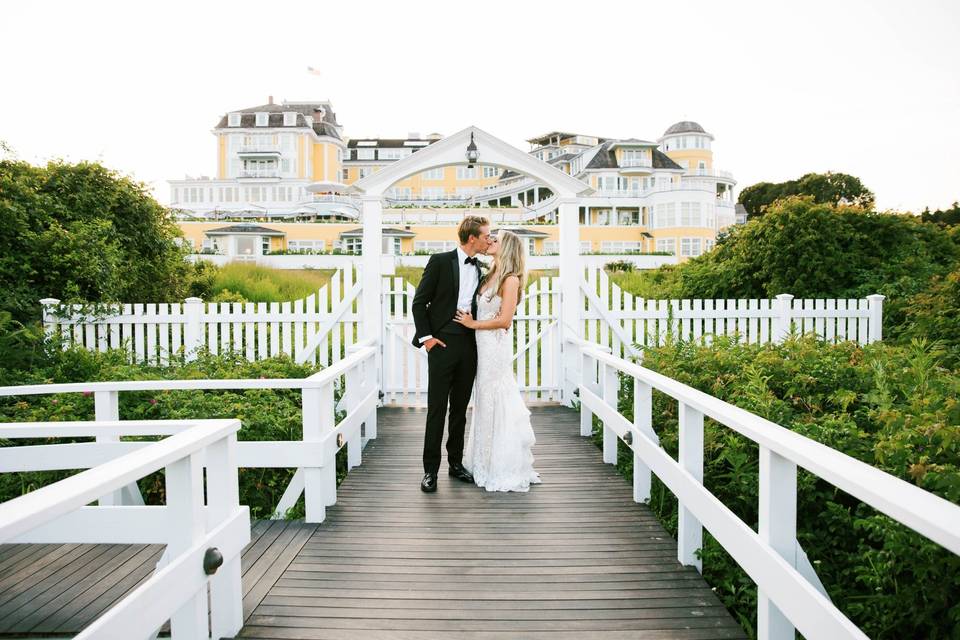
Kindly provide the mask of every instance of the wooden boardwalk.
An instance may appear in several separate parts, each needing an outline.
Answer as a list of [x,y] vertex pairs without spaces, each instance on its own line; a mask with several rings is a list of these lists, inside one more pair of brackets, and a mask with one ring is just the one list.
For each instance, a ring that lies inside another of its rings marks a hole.
[[[675,543],[644,506],[632,502],[630,485],[601,460],[600,451],[579,433],[579,415],[572,411],[552,406],[533,409],[536,466],[544,482],[525,494],[493,494],[441,475],[437,494],[423,494],[419,489],[424,412],[419,410],[380,409],[378,438],[366,447],[362,466],[353,470],[338,490],[338,502],[322,525],[261,521],[254,523],[252,539],[242,557],[245,627],[238,637],[266,639],[538,639],[562,640],[587,638],[676,639],[743,638],[744,633],[693,568],[679,566]],[[0,635],[69,635],[82,628],[149,573],[161,547],[92,545],[10,545],[0,548]]]

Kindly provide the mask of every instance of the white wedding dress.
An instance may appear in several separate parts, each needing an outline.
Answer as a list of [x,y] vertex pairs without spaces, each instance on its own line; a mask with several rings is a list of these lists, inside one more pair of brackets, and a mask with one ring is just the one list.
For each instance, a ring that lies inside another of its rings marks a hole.
[[[533,468],[532,448],[536,440],[530,421],[530,413],[521,396],[513,371],[513,333],[512,329],[475,330],[478,360],[474,390],[472,419],[464,450],[463,465],[473,474],[476,485],[490,491],[528,491],[531,484],[540,483],[539,475]],[[500,310],[501,297],[492,292],[478,294],[477,320],[493,319]]]

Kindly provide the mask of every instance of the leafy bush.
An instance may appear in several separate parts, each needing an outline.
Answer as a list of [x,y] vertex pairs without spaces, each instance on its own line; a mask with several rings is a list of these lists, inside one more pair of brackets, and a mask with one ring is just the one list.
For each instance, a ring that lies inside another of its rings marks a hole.
[[[721,337],[712,347],[679,342],[645,352],[645,366],[745,409],[878,468],[955,503],[960,501],[960,374],[941,368],[939,348],[919,341],[905,347],[876,344],[862,348],[850,342],[831,346],[808,337],[789,340],[780,345],[742,345]],[[812,475],[799,470],[797,504],[798,537],[836,605],[872,638],[957,638],[960,631],[960,558]],[[755,444],[707,418],[704,435],[704,485],[755,530],[758,522],[758,452]],[[710,535],[705,533],[703,553],[704,576],[724,603],[749,631],[755,628],[756,587]],[[678,449],[677,402],[659,393],[654,393],[653,422],[665,450],[676,458]],[[649,506],[671,532],[676,534],[676,499],[656,478]],[[622,379],[620,412],[632,419],[632,379]],[[632,473],[632,455],[621,443],[618,469],[629,478]]]
[[[243,423],[238,440],[300,440],[302,432],[301,391],[280,389],[250,390],[124,392],[120,394],[120,418],[126,420],[237,418]],[[195,362],[164,367],[130,364],[125,353],[119,350],[100,353],[72,348],[52,357],[47,366],[22,376],[15,384],[119,380],[277,378],[303,378],[317,371],[313,366],[296,364],[288,357],[277,357],[250,363],[240,355],[219,355],[201,354]],[[76,394],[0,397],[0,422],[92,420],[94,416],[93,394]],[[252,517],[270,517],[295,469],[241,468],[239,474],[241,504],[249,504]],[[0,473],[0,502],[71,475],[74,471]],[[139,486],[147,504],[161,504],[164,498],[163,472],[158,472],[140,481]],[[338,457],[338,480],[346,475],[345,457]],[[18,445],[51,443],[51,439],[36,441],[17,441]],[[288,515],[302,518],[302,497],[298,508]]]
[[635,269],[635,265],[631,262],[627,260],[622,260],[618,261],[613,261],[604,265],[604,269],[610,272],[633,272]]

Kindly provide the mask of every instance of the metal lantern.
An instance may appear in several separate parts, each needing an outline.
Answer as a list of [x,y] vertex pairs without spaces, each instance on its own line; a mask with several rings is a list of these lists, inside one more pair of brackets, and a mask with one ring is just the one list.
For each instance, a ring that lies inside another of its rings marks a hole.
[[468,163],[468,168],[472,168],[477,163],[479,156],[478,150],[474,140],[474,134],[475,133],[471,132],[471,139],[466,151],[466,156]]

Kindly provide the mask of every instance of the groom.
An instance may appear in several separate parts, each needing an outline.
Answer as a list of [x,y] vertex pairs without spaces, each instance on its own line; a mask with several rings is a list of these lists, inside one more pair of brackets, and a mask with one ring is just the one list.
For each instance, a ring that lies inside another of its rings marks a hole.
[[476,296],[480,281],[480,271],[476,255],[486,251],[490,238],[489,222],[482,216],[466,216],[457,229],[459,245],[455,250],[432,255],[428,261],[412,303],[412,312],[415,324],[414,347],[424,346],[428,354],[428,406],[423,454],[424,475],[421,484],[423,492],[435,492],[441,461],[441,446],[449,401],[449,429],[446,447],[449,475],[466,482],[473,483],[473,477],[462,465],[466,411],[471,394],[477,367],[477,355],[474,331],[454,321],[457,309],[469,310],[476,317]]

